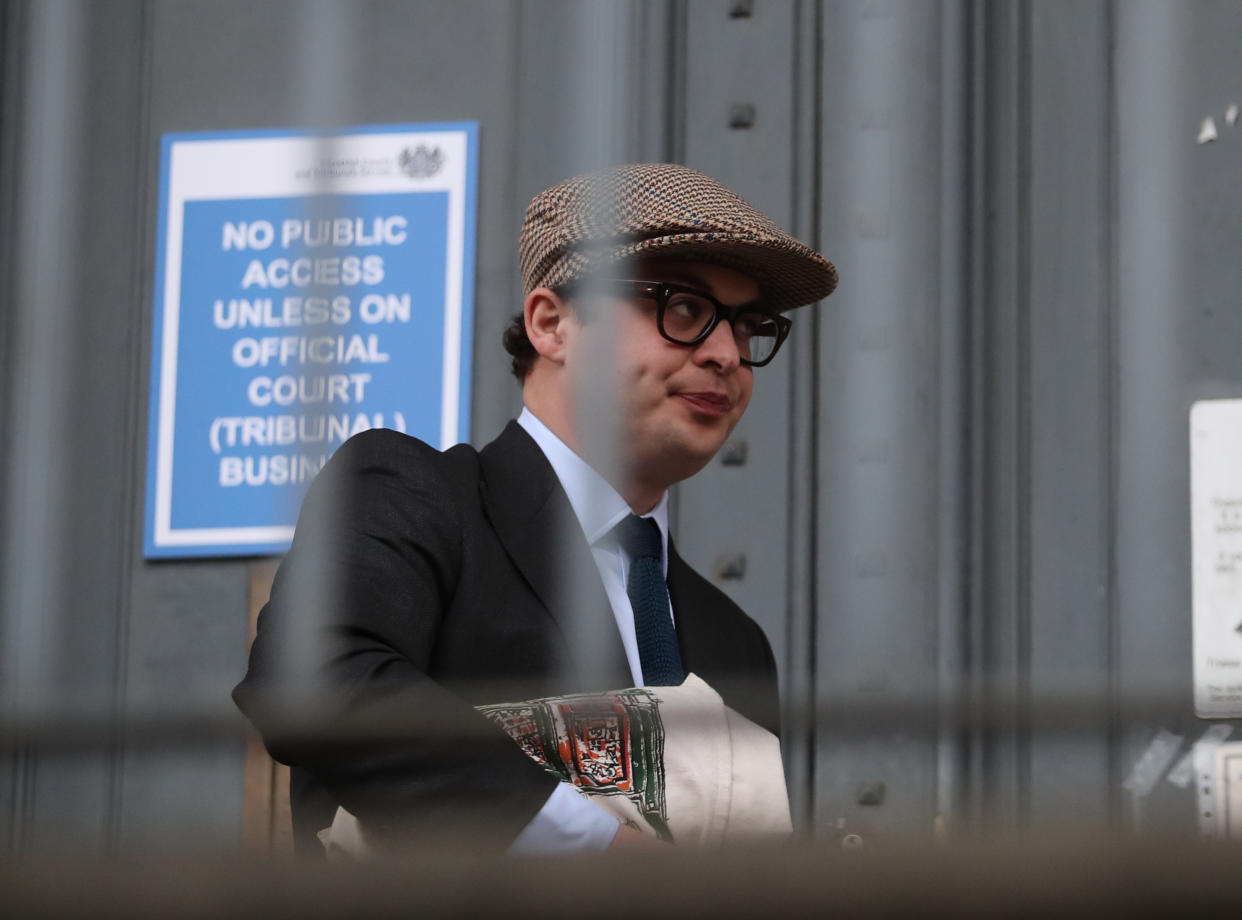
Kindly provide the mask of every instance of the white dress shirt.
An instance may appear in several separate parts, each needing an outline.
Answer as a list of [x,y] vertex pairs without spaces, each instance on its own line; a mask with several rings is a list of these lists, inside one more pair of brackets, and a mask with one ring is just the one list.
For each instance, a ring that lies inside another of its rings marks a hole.
[[[635,686],[642,685],[642,671],[635,630],[633,611],[626,588],[630,557],[608,533],[632,511],[615,488],[544,425],[529,409],[524,408],[517,421],[539,446],[555,472],[588,542],[615,618]],[[568,783],[561,783],[510,847],[510,854],[546,854],[606,850],[620,825],[616,819],[578,793]],[[668,518],[667,492],[647,516],[657,523],[661,537],[663,570],[667,576]]]

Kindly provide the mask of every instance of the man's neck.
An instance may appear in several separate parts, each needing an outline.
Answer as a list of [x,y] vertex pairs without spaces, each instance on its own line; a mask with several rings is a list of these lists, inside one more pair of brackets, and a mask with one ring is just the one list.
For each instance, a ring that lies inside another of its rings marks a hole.
[[642,515],[650,513],[662,500],[667,490],[656,486],[648,486],[624,475],[620,467],[620,449],[614,451],[611,456],[596,457],[576,435],[576,427],[571,420],[563,417],[563,413],[549,412],[525,399],[525,408],[568,448],[594,470],[618,492],[635,514]]
[[629,490],[617,488],[635,514],[642,516],[651,512],[659,503],[665,494],[665,490],[644,489],[636,487]]

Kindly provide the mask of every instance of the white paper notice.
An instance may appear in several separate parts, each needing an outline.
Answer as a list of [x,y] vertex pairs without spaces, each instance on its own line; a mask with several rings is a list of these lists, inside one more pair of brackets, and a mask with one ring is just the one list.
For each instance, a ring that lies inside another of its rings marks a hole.
[[1198,401],[1190,409],[1193,646],[1196,713],[1203,718],[1242,718],[1242,399]]

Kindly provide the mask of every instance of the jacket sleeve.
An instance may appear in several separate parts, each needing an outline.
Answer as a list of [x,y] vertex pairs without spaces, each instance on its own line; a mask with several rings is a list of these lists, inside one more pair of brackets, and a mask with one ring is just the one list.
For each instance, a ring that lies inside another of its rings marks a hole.
[[440,625],[461,569],[462,515],[439,453],[412,438],[378,429],[352,438],[326,464],[305,498],[291,550],[277,573],[269,603],[262,610],[246,676],[233,692],[236,703],[257,727],[274,759],[304,769],[380,840],[415,840],[455,830],[475,835],[482,830],[499,845],[512,840],[542,807],[558,781],[519,751],[505,733],[426,675]]

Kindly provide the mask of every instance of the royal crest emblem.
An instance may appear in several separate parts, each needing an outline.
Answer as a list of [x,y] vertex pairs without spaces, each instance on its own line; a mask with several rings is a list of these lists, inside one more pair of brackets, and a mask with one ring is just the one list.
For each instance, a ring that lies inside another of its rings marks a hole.
[[427,178],[435,175],[443,167],[444,155],[438,147],[429,148],[421,144],[413,149],[407,147],[402,149],[398,157],[398,163],[402,171],[411,178]]

